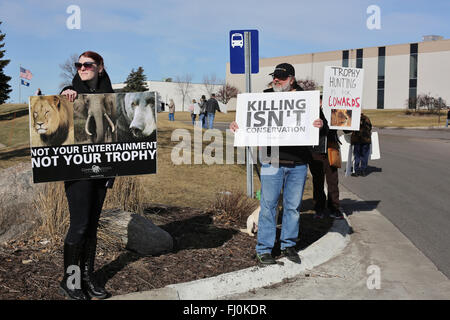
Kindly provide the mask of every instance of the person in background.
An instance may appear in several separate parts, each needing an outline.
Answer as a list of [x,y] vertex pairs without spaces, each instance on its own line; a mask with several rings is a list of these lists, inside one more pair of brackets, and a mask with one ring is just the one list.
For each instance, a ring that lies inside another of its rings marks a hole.
[[213,125],[215,116],[215,112],[217,111],[221,112],[220,109],[219,105],[215,97],[215,96],[214,92],[211,96],[211,98],[207,101],[207,105],[206,109],[207,113],[207,119],[208,129],[213,129]]
[[[94,267],[96,252],[98,223],[108,188],[112,188],[115,179],[95,179],[64,181],[64,185],[69,207],[70,225],[64,243],[64,276],[60,284],[60,292],[69,298],[75,300],[86,300],[90,298],[104,299],[111,295],[97,281],[94,276]],[[79,94],[114,93],[110,79],[105,69],[103,59],[97,52],[87,51],[80,55],[75,65],[77,72],[70,86],[63,88],[61,95],[66,96],[69,101],[73,102]],[[73,268],[78,266],[81,273],[81,288],[70,285],[72,277]]]
[[365,115],[361,112],[360,125],[360,131],[353,131],[351,137],[351,144],[353,145],[354,161],[354,173],[350,174],[353,176],[361,176],[365,177],[367,174],[367,168],[371,142],[371,137],[372,125],[370,119]]
[[450,120],[450,108],[449,106],[447,114],[446,127],[448,127]]
[[207,103],[205,95],[202,95],[200,101],[199,105],[200,107],[199,119],[201,123],[202,128],[207,129],[206,121],[206,117],[207,111],[206,113]]
[[194,98],[192,101],[192,103],[189,107],[189,110],[191,113],[192,124],[195,125],[195,120],[196,122],[197,115],[199,115],[200,109],[199,105]]
[[[343,219],[344,217],[340,209],[339,196],[339,191],[338,168],[331,166],[328,159],[328,144],[334,144],[339,146],[340,142],[337,134],[337,130],[330,129],[327,135],[319,135],[319,145],[312,148],[312,160],[309,167],[313,180],[313,191],[314,207],[315,213],[314,218],[324,219],[325,207],[327,203],[330,214],[330,217],[337,219]],[[325,177],[327,182],[328,202],[324,190]],[[322,94],[320,97],[320,105],[322,108]]]
[[168,105],[169,111],[169,121],[174,121],[175,107],[175,105],[173,99],[170,99],[169,102],[169,107]]
[[39,96],[42,95],[42,92],[40,88],[38,88],[35,94],[35,95]]

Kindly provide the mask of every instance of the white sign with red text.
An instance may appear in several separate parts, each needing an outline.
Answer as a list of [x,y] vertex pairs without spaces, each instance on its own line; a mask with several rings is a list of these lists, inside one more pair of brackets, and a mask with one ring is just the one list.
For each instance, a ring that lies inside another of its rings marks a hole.
[[324,114],[328,122],[330,129],[357,131],[359,130],[362,101],[364,70],[357,68],[350,68],[335,66],[326,66],[324,74],[323,97],[322,105]]

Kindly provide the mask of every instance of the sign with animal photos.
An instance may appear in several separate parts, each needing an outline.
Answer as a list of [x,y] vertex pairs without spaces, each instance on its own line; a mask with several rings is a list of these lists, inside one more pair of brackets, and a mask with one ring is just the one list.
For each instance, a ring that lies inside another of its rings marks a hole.
[[320,91],[295,91],[290,92],[250,93],[239,94],[237,98],[236,117],[236,121],[239,127],[235,134],[234,146],[307,146],[318,145],[319,135],[319,128],[313,127],[313,122],[320,117],[319,101],[320,95]]
[[330,129],[337,129],[355,131],[359,130],[362,101],[364,70],[357,68],[349,68],[333,66],[326,66],[324,74],[323,95],[322,108]]
[[74,102],[69,102],[65,96],[58,95],[46,96],[33,96],[29,98],[30,122],[30,140],[33,177],[33,183],[98,178],[105,178],[130,175],[152,174],[156,173],[157,159],[157,138],[156,115],[157,95],[153,92],[133,92],[128,93],[80,94]]

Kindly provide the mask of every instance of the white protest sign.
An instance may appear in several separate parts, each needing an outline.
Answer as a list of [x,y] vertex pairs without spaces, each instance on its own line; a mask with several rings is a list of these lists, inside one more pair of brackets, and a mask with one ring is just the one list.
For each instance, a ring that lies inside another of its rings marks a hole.
[[358,131],[359,129],[362,101],[364,70],[357,68],[350,68],[330,66],[326,66],[324,74],[323,97],[322,107],[330,129]]
[[[342,162],[347,162],[347,157],[351,144],[350,142],[351,134],[345,134],[341,131],[338,131],[338,136],[341,143],[340,148]],[[372,132],[371,137],[371,146],[369,155],[369,159],[372,160],[377,160],[381,158],[380,151],[378,132]],[[353,161],[353,154],[352,156],[352,163]]]
[[291,92],[249,93],[239,94],[237,98],[236,117],[236,121],[239,127],[235,134],[234,146],[289,146],[318,145],[319,137],[319,128],[313,127],[313,121],[319,119],[320,107],[320,91],[294,91]]

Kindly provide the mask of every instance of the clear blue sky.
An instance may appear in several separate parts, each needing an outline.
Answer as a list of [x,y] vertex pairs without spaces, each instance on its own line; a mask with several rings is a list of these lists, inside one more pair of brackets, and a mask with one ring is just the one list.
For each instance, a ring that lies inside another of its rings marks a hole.
[[[314,1],[292,0],[274,1],[258,0],[161,0],[144,1],[130,0],[0,0],[0,30],[6,34],[6,58],[11,60],[4,73],[12,77],[10,84],[14,90],[10,96],[10,102],[18,101],[19,65],[31,70],[34,76],[29,88],[21,86],[23,102],[40,87],[44,94],[58,94],[61,81],[59,64],[63,63],[72,55],[88,50],[98,51],[104,58],[106,67],[113,83],[123,82],[132,68],[143,67],[149,81],[191,74],[194,82],[201,83],[204,76],[214,74],[220,79],[225,79],[226,64],[229,60],[229,31],[236,29],[258,29],[260,54],[262,58],[317,52],[415,42],[421,41],[423,35],[436,34],[448,39],[450,31],[448,20],[450,0],[411,0],[407,1],[383,0],[318,0]],[[381,30],[369,30],[365,24],[369,16],[366,12],[369,5],[378,5],[381,10]],[[70,15],[66,11],[71,4],[81,8],[81,30],[69,30],[65,24]]]

